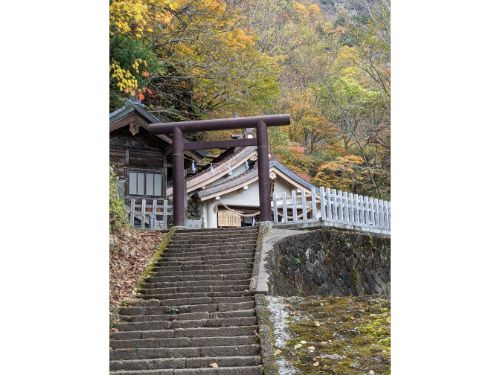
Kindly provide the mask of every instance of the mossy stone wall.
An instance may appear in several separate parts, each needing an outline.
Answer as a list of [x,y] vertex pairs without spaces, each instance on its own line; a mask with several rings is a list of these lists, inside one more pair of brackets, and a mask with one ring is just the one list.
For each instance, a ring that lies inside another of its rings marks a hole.
[[270,273],[270,294],[285,296],[300,296],[317,295],[324,296],[373,295],[371,294],[390,296],[390,238],[385,236],[334,229],[320,229],[309,232],[288,237],[276,243],[268,258],[268,266]]

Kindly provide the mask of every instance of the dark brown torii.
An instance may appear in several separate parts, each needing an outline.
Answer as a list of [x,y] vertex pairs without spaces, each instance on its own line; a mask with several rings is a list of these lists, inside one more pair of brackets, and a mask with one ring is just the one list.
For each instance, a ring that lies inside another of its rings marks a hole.
[[[259,193],[260,207],[260,221],[272,221],[271,208],[269,174],[269,152],[267,126],[276,126],[290,125],[290,115],[286,114],[219,119],[150,124],[148,128],[152,134],[172,134],[173,183],[173,226],[185,226],[185,211],[184,202],[185,198],[184,155],[184,150],[210,149],[238,147],[257,146],[258,160]],[[244,129],[247,128],[257,128],[257,139],[242,139],[219,141],[187,142],[183,137],[183,133],[204,131]]]

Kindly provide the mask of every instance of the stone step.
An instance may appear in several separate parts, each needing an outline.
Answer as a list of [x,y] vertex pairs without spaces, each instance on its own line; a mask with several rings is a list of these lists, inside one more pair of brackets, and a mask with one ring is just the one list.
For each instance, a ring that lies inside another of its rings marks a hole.
[[164,305],[177,306],[187,305],[206,304],[231,303],[244,302],[253,301],[254,297],[252,294],[247,296],[236,296],[226,297],[222,296],[206,297],[198,297],[176,298],[155,298],[161,301]]
[[256,245],[255,241],[248,241],[244,242],[234,242],[236,243],[228,242],[211,243],[195,244],[197,243],[189,244],[169,244],[167,252],[201,252],[205,253],[210,251],[225,250],[231,251],[255,249]]
[[256,315],[254,308],[247,310],[243,310],[223,312],[208,312],[208,311],[188,313],[163,314],[159,315],[121,315],[120,317],[121,321],[128,322],[136,322],[159,321],[187,320],[210,319],[219,319],[241,317],[252,317]]
[[190,275],[181,275],[159,276],[151,275],[148,281],[152,283],[165,282],[174,281],[172,282],[181,281],[195,281],[224,280],[230,282],[233,280],[237,280],[239,281],[248,279],[252,277],[252,272],[246,272],[248,273],[234,274],[214,274],[206,275],[208,274]]
[[154,321],[134,322],[116,323],[113,327],[122,332],[129,331],[166,330],[170,329],[185,328],[217,327],[241,326],[256,325],[256,316],[251,316],[249,317],[242,317],[218,319],[209,319],[187,320]]
[[247,290],[242,291],[222,292],[192,292],[176,293],[154,294],[141,294],[143,299],[156,299],[160,300],[171,299],[192,298],[215,297],[230,297],[249,296],[253,296],[255,292]]
[[[196,368],[210,368],[210,364],[217,363],[218,367],[225,367],[248,366],[257,366],[261,364],[260,356],[256,355],[252,356],[214,357],[182,358],[163,358],[149,359],[127,360],[110,360],[110,370],[138,370],[165,369]],[[220,374],[217,370],[216,374]]]
[[152,272],[155,274],[160,275],[164,274],[167,275],[171,272],[179,272],[193,274],[193,271],[205,271],[216,272],[228,270],[237,270],[250,269],[253,267],[253,263],[243,262],[238,263],[220,264],[183,265],[163,265],[155,267]]
[[205,246],[199,245],[181,246],[177,247],[177,246],[168,247],[163,254],[164,255],[172,253],[178,253],[191,255],[202,254],[212,254],[225,252],[230,253],[235,253],[239,254],[255,250],[255,245],[248,245],[236,247],[229,244],[222,244],[220,245]]
[[243,227],[241,228],[221,228],[199,229],[180,229],[175,232],[175,235],[191,235],[210,234],[241,233],[258,233],[258,227]]
[[221,269],[239,267],[249,267],[253,266],[253,258],[240,258],[240,260],[236,259],[229,260],[225,259],[210,260],[193,262],[176,264],[167,260],[159,264],[155,264],[154,271],[169,270],[177,270],[188,271],[207,268],[214,269],[220,268]]
[[153,288],[148,285],[139,291],[140,293],[146,295],[156,294],[179,293],[193,293],[226,292],[244,291],[249,289],[249,283],[239,284],[230,284],[226,283],[225,285],[212,286],[208,285],[194,286],[181,286],[173,287]]
[[226,234],[221,234],[199,235],[174,235],[171,241],[184,242],[194,243],[207,242],[217,242],[230,241],[228,242],[238,241],[255,240],[257,237],[257,233],[253,233],[233,234],[228,233]]
[[181,252],[177,253],[164,253],[157,262],[161,264],[167,262],[199,262],[203,261],[208,262],[214,262],[224,260],[232,259],[236,259],[253,258],[255,252],[253,249],[244,252],[236,251],[223,251],[208,253],[185,253]]
[[226,241],[212,242],[190,243],[177,243],[171,242],[168,247],[169,250],[176,251],[182,250],[185,251],[199,251],[222,250],[242,250],[251,249],[255,248],[256,244],[256,240],[249,240],[245,241],[240,241],[236,242]]
[[158,261],[155,265],[155,267],[168,266],[194,266],[210,264],[213,265],[223,265],[245,263],[253,263],[254,259],[253,257],[240,257],[236,256],[230,257],[226,257],[222,256],[218,257],[203,256],[198,259],[191,259],[183,260],[181,257],[179,260],[167,259],[163,259]]
[[204,304],[186,305],[178,305],[173,310],[171,306],[167,305],[160,305],[160,301],[158,301],[158,305],[154,306],[149,305],[147,306],[124,306],[120,307],[119,312],[122,317],[126,316],[155,315],[170,314],[174,313],[179,314],[201,312],[207,312],[211,313],[216,312],[226,312],[246,310],[250,310],[255,308],[255,302],[253,299],[250,301],[232,303]]
[[169,308],[169,313],[162,314],[134,315],[120,315],[120,321],[129,322],[138,322],[157,321],[166,320],[164,321],[179,320],[185,320],[210,319],[210,312],[201,312],[179,313],[171,313],[171,309]]
[[262,366],[245,366],[243,367],[235,367],[213,368],[185,369],[170,369],[152,370],[112,371],[109,373],[112,375],[218,375],[262,375],[263,371]]
[[166,348],[189,347],[206,347],[225,346],[248,345],[257,344],[257,336],[253,335],[246,336],[211,337],[188,337],[168,338],[146,339],[120,340],[110,340],[110,347],[118,349],[123,348]]
[[214,250],[237,250],[242,249],[255,248],[257,242],[252,240],[253,241],[236,242],[232,242],[204,243],[200,243],[180,244],[170,243],[167,251],[180,251],[180,250],[188,252],[190,251],[195,252]]
[[142,339],[191,337],[212,337],[245,336],[254,335],[258,330],[258,326],[236,326],[234,327],[213,327],[191,328],[183,328],[162,330],[146,331],[131,331],[115,332],[111,333],[111,340],[127,340]]
[[224,268],[220,267],[212,269],[205,269],[183,270],[167,270],[153,271],[151,274],[152,277],[173,276],[185,276],[183,275],[198,276],[221,275],[235,274],[239,275],[247,273],[251,273],[252,269],[252,265],[244,266],[237,267],[233,266],[228,268]]
[[254,356],[260,354],[260,345],[256,344],[252,344],[250,345],[224,346],[215,346],[164,348],[152,348],[114,349],[110,350],[110,360],[127,360],[144,359],[167,358],[180,358],[211,357]]
[[217,230],[219,231],[212,231],[212,232],[205,230],[198,232],[191,231],[187,232],[176,231],[175,235],[179,237],[183,237],[204,236],[220,236],[224,237],[224,236],[247,235],[257,235],[258,230],[248,230],[232,229],[234,230],[223,231]]
[[229,238],[204,237],[200,237],[190,236],[185,238],[173,237],[169,243],[170,246],[174,244],[179,245],[184,245],[207,246],[213,246],[219,244],[237,244],[256,242],[258,237],[254,235],[252,236],[228,237]]
[[233,280],[230,282],[222,280],[215,280],[193,281],[165,282],[145,283],[144,289],[164,288],[187,287],[208,286],[212,287],[221,286],[225,286],[230,285],[235,287],[242,286],[248,286],[250,282],[250,279],[243,279],[241,280]]

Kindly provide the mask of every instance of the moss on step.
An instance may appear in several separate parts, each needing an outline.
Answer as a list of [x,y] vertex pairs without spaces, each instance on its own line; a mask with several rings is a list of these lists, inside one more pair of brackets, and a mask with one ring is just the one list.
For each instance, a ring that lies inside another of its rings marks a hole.
[[289,362],[305,374],[367,374],[371,371],[376,374],[390,374],[390,304],[389,299],[371,296],[362,297],[328,297],[322,298],[308,297],[299,305],[290,305],[292,317],[289,322],[289,329],[293,338],[286,342],[286,347],[282,354]]
[[264,295],[260,294],[255,294],[256,312],[258,319],[259,331],[258,340],[261,347],[261,352],[263,371],[265,375],[271,375],[278,374],[278,367],[273,353],[275,340],[273,332],[273,325],[270,316],[270,312],[268,308],[268,304]]
[[145,284],[151,275],[154,268],[161,257],[161,256],[168,246],[177,228],[171,228],[166,234],[162,242],[151,258],[151,259],[148,265],[141,275],[136,288],[137,292],[144,288]]

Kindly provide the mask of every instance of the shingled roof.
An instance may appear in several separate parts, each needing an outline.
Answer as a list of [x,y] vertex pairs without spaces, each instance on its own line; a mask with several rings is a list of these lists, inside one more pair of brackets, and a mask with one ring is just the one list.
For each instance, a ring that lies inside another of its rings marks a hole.
[[[235,148],[233,152],[223,153],[220,158],[213,161],[213,173],[210,167],[208,167],[200,172],[195,174],[188,178],[186,182],[187,188],[187,192],[189,193],[208,186],[226,175],[227,175],[229,166],[234,169],[244,163],[254,155],[256,156],[257,146],[249,146],[245,147]],[[173,187],[167,187],[167,197],[173,194]]]
[[[258,171],[255,163],[255,167],[243,173],[221,182],[206,186],[205,189],[199,191],[195,194],[201,201],[206,200],[211,198],[215,195],[219,195],[233,191],[252,183],[258,179]],[[286,177],[299,187],[312,191],[319,191],[319,189],[307,181],[296,174],[276,159],[270,160],[270,171],[275,171],[282,175],[282,177]]]

